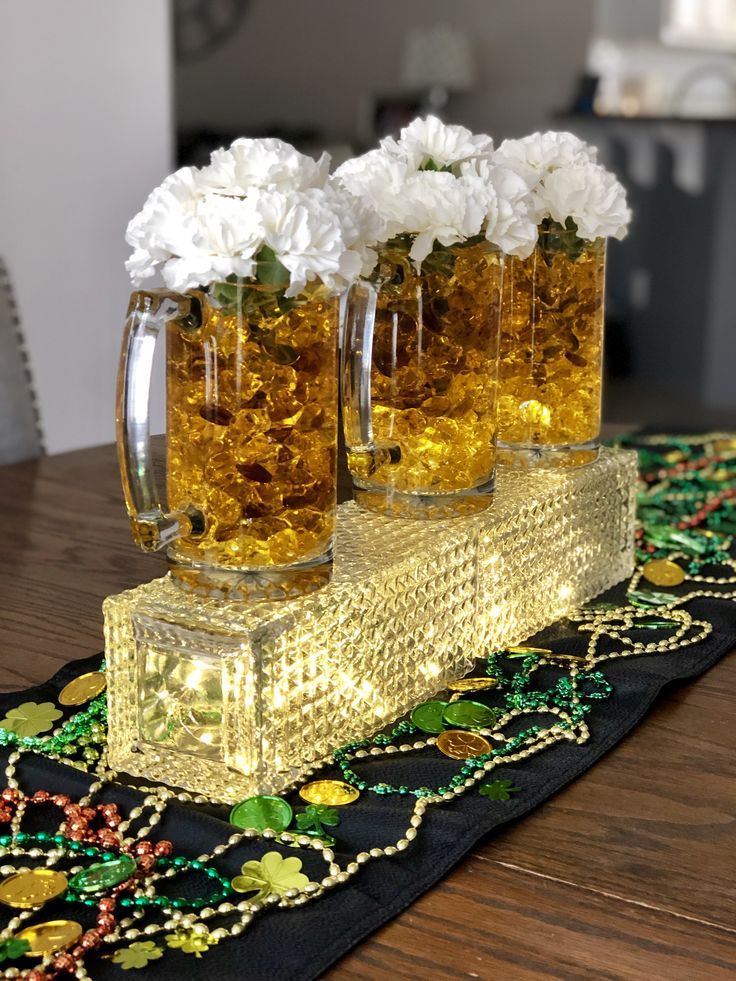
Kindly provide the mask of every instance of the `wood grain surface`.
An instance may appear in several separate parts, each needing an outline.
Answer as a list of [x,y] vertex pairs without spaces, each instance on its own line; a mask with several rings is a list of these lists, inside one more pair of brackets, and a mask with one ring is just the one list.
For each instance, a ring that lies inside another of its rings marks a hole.
[[[736,659],[732,654],[696,682],[672,689],[635,731],[581,778],[516,825],[480,844],[453,874],[345,958],[326,975],[329,981],[398,979],[436,981],[453,978],[502,979],[641,979],[645,981],[719,981],[736,976]],[[102,447],[0,468],[0,690],[7,691],[42,682],[66,662],[100,651],[102,644],[101,600],[107,595],[163,573],[163,559],[138,553],[131,540],[121,498],[114,448]]]

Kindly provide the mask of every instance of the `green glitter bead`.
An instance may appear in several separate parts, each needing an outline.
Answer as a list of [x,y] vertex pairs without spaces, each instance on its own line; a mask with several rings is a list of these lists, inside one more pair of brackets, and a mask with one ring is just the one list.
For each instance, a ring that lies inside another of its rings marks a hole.
[[124,882],[134,874],[138,865],[132,857],[126,855],[122,855],[112,861],[97,863],[78,873],[70,880],[69,885],[74,891],[81,893],[98,892],[111,888]]

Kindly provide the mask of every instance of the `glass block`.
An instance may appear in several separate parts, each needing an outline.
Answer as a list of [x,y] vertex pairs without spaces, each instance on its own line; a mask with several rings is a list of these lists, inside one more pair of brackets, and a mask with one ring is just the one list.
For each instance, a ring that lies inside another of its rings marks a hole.
[[319,592],[288,602],[250,605],[206,599],[183,591],[166,577],[106,599],[104,604],[109,708],[110,763],[119,770],[231,801],[256,793],[279,793],[344,742],[370,734],[463,674],[488,650],[518,643],[632,573],[637,455],[621,450],[603,450],[597,461],[583,468],[554,471],[501,471],[492,509],[480,515],[437,522],[397,520],[359,511],[352,502],[339,507],[333,580]]

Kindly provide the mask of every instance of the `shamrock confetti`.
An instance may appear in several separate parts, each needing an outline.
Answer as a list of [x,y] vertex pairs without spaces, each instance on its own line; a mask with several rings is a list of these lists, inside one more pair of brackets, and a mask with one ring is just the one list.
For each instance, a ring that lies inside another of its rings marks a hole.
[[31,737],[52,730],[55,721],[62,718],[63,713],[58,710],[52,702],[37,703],[31,700],[9,710],[5,718],[0,721],[0,727],[13,732],[20,737]]
[[150,960],[160,959],[163,955],[163,951],[152,941],[133,942],[129,947],[118,949],[113,956],[112,961],[121,966],[123,970],[146,968]]
[[17,958],[26,953],[30,946],[29,941],[13,938],[12,937],[0,943],[0,962],[7,960],[12,960]]
[[306,807],[304,811],[297,815],[296,821],[298,829],[322,838],[329,844],[334,844],[334,839],[324,831],[324,827],[335,827],[341,822],[337,809],[325,805],[313,804]]
[[269,852],[259,861],[248,861],[241,867],[241,875],[232,879],[232,886],[235,891],[243,893],[254,892],[253,901],[260,901],[272,894],[282,896],[292,889],[302,890],[309,882],[308,877],[301,872],[302,861],[293,855],[285,859],[277,852]]
[[510,800],[512,794],[517,792],[521,789],[514,786],[512,780],[506,779],[498,779],[488,784],[482,785],[479,789],[479,793],[490,800],[497,801],[506,801]]
[[207,952],[209,947],[216,945],[219,941],[207,932],[198,932],[192,930],[188,931],[180,931],[166,936],[167,944],[170,948],[178,948],[183,952],[189,954],[194,954],[197,958],[201,958],[202,954]]

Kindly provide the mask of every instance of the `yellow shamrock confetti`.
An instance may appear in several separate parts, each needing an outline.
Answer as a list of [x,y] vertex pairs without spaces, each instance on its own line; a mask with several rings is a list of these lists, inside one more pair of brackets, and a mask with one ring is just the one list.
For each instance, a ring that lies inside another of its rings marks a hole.
[[300,871],[302,867],[302,861],[293,855],[283,859],[280,853],[274,851],[265,854],[260,861],[248,861],[241,867],[241,875],[232,879],[232,886],[235,891],[243,893],[256,892],[253,901],[261,901],[271,894],[282,896],[291,889],[302,890],[309,882],[308,877]]
[[183,953],[194,954],[197,958],[201,958],[202,954],[207,952],[209,947],[217,944],[219,941],[207,932],[198,932],[191,930],[189,931],[180,931],[166,936],[167,945],[171,948],[179,948]]
[[0,727],[15,733],[20,737],[31,737],[51,730],[55,721],[62,718],[63,713],[59,711],[52,702],[37,703],[29,701],[9,710],[4,719],[0,720]]
[[118,949],[113,956],[112,961],[121,966],[123,970],[144,968],[148,965],[149,961],[158,959],[163,956],[163,951],[152,941],[133,942],[129,947]]

